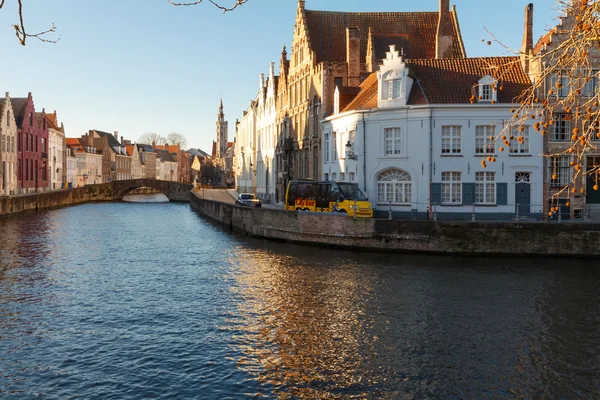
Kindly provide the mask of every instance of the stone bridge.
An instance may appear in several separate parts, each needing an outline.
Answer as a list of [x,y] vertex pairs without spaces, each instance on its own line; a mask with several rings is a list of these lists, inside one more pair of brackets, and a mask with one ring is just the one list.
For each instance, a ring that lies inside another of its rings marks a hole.
[[120,200],[132,190],[142,188],[150,188],[165,194],[170,201],[189,202],[190,198],[190,192],[193,188],[193,185],[170,181],[150,179],[134,179],[130,180],[123,180],[115,181],[109,184],[112,186],[112,200]]

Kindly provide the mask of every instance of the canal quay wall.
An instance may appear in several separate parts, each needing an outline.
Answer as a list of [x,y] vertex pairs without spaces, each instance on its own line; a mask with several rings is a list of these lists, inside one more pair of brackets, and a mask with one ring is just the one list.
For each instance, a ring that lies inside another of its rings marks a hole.
[[144,179],[117,181],[110,183],[92,185],[76,188],[8,197],[0,197],[0,217],[28,211],[36,211],[91,202],[100,202],[121,200],[123,196],[143,187],[149,190],[164,193],[170,201],[181,202],[189,202],[192,185],[184,184],[175,182]]
[[506,222],[477,222],[411,221],[376,219],[355,219],[340,215],[320,213],[295,212],[276,209],[242,207],[231,204],[201,199],[195,192],[191,197],[190,205],[201,214],[222,224],[229,229],[244,232],[250,235],[274,240],[308,244],[373,250],[421,253],[523,256],[600,256],[600,224],[576,223]]

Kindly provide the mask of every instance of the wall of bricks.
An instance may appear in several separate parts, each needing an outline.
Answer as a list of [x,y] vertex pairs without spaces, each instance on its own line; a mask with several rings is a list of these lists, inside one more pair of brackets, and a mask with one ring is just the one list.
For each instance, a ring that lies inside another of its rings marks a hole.
[[600,224],[548,223],[483,223],[461,222],[403,221],[371,219],[354,219],[341,215],[302,213],[281,210],[248,208],[201,199],[192,194],[191,206],[202,214],[221,223],[227,228],[270,239],[310,244],[392,251],[428,253],[528,256],[596,256],[600,255]]

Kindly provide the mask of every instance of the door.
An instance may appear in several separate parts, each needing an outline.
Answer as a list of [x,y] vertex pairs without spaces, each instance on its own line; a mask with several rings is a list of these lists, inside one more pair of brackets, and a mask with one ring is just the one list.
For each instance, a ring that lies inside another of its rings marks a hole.
[[600,165],[600,156],[589,156],[587,159],[587,175],[586,200],[587,204],[600,204],[600,190],[594,190],[595,185],[600,185],[600,177],[599,173]]
[[517,211],[521,216],[530,214],[531,192],[531,172],[517,172],[515,175],[515,203],[517,206]]

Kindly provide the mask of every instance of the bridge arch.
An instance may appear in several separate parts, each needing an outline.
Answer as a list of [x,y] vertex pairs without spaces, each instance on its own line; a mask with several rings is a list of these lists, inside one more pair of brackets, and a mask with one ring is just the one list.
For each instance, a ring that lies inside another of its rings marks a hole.
[[170,181],[151,179],[133,179],[129,180],[121,180],[112,182],[113,190],[113,200],[122,200],[127,194],[136,189],[144,187],[150,188],[164,194],[171,201],[188,202],[193,185]]

